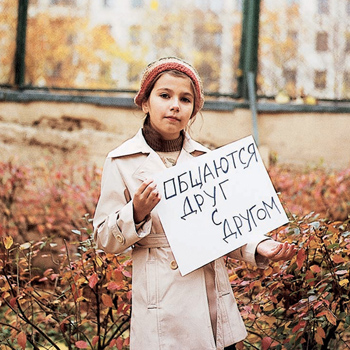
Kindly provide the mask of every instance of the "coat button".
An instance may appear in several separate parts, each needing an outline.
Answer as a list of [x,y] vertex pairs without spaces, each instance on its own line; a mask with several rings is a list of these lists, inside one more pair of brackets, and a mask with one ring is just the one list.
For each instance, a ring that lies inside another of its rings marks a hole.
[[170,264],[170,266],[172,270],[176,270],[178,267],[177,262],[174,260],[172,260]]
[[124,244],[125,242],[125,238],[121,235],[120,234],[116,235],[116,237],[117,241],[121,244]]

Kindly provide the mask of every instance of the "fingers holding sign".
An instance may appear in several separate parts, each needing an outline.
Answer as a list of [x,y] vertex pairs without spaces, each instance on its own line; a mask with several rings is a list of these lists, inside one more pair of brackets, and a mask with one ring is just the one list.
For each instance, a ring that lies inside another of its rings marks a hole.
[[294,244],[290,244],[287,242],[283,243],[277,242],[273,240],[266,240],[262,242],[257,246],[257,253],[264,257],[269,259],[275,262],[283,260],[289,260],[296,254],[297,250],[295,245]]
[[142,221],[149,215],[151,211],[159,202],[161,198],[156,186],[155,182],[152,180],[145,180],[137,190],[134,196],[133,201],[134,219],[136,224]]

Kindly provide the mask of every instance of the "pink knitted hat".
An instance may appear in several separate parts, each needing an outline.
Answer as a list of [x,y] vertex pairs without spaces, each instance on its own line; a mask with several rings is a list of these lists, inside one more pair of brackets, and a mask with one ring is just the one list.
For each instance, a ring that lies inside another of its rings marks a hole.
[[175,70],[181,72],[185,74],[191,79],[194,84],[196,94],[195,99],[194,107],[192,115],[194,117],[203,106],[204,102],[204,95],[202,82],[199,76],[197,70],[188,63],[178,58],[174,57],[165,57],[160,59],[149,64],[144,71],[142,76],[140,89],[134,99],[135,104],[140,107],[142,107],[142,103],[146,97],[145,95],[149,87],[154,81],[158,76],[162,72],[170,70]]

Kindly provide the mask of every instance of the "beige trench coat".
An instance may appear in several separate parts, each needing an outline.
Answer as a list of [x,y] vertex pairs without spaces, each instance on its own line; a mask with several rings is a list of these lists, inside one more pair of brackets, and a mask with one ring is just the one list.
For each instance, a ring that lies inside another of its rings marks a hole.
[[[103,172],[100,197],[94,217],[94,235],[97,246],[107,252],[120,253],[129,247],[133,248],[133,287],[130,350],[207,350],[222,349],[227,346],[240,341],[246,337],[246,330],[240,315],[228,278],[227,271],[222,258],[212,263],[213,293],[216,299],[217,323],[215,340],[211,324],[206,287],[206,282],[203,267],[182,277],[180,274],[158,217],[156,208],[152,211],[150,219],[140,227],[135,227],[133,217],[132,198],[142,181],[165,169],[165,166],[157,153],[150,148],[145,141],[140,130],[137,135],[109,153],[106,159]],[[209,150],[194,141],[186,134],[183,147],[177,162],[184,162]],[[247,245],[231,253],[231,257],[246,261],[256,265],[255,254],[257,242]]]

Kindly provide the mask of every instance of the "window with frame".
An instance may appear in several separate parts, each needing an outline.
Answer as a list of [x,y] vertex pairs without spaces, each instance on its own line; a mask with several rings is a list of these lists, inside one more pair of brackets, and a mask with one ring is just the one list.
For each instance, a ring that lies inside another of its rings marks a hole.
[[132,0],[131,3],[132,8],[140,8],[144,5],[144,1],[142,0]]
[[318,89],[322,90],[326,88],[327,80],[327,71],[324,70],[320,71],[316,70],[315,72],[314,79],[314,86],[317,90]]
[[350,71],[346,71],[345,73],[344,71],[343,81],[344,89],[350,93]]
[[54,78],[60,78],[62,73],[62,71],[63,65],[62,67],[62,62],[59,62],[55,64],[51,72],[51,77]]
[[172,0],[162,0],[159,5],[161,6],[162,10],[168,10],[170,9],[172,4]]
[[103,0],[103,6],[106,8],[110,8],[115,7],[116,4],[114,3],[117,1],[113,0]]
[[283,76],[286,84],[291,84],[295,85],[296,83],[296,81],[297,73],[295,69],[284,69],[283,72]]
[[139,25],[134,25],[132,26],[131,26],[129,31],[130,35],[130,42],[134,45],[138,45],[140,44],[140,40],[141,28]]
[[66,42],[68,46],[74,45],[74,44],[76,41],[76,34],[72,33],[71,33],[69,34],[68,34]]
[[318,32],[316,36],[316,51],[322,52],[328,50],[328,33],[324,32]]
[[288,38],[289,38],[293,41],[296,42],[298,39],[298,32],[295,30],[288,30],[287,34]]
[[201,21],[196,27],[194,32],[195,38],[195,44],[198,49],[202,51],[209,51],[214,52],[219,51],[222,43],[222,26],[218,23],[212,23],[212,28],[210,32],[205,32],[203,29],[203,24]]
[[296,69],[283,69],[284,87],[287,93],[291,96],[295,96],[296,94],[297,73]]
[[318,0],[318,14],[329,14],[329,4],[328,0]]
[[158,27],[157,32],[157,36],[156,36],[154,41],[157,46],[157,47],[162,48],[170,47],[173,37],[171,27],[170,27],[166,25],[162,25]]
[[59,5],[72,6],[76,6],[76,0],[51,0],[50,3],[52,5]]
[[132,64],[128,66],[128,81],[131,83],[138,83],[140,78],[139,73],[139,67],[136,66]]
[[196,6],[202,10],[203,11],[208,11],[210,8],[210,0],[196,0]]
[[346,32],[345,37],[345,52],[348,53],[350,52],[350,32]]
[[224,6],[223,0],[214,0],[216,1],[211,1],[210,5],[210,9],[213,11],[218,13],[221,12]]
[[219,48],[221,47],[222,43],[222,31],[219,31],[213,34],[214,42],[215,46]]
[[287,35],[287,39],[288,45],[292,51],[296,52],[298,45],[298,32],[294,30],[288,30]]

